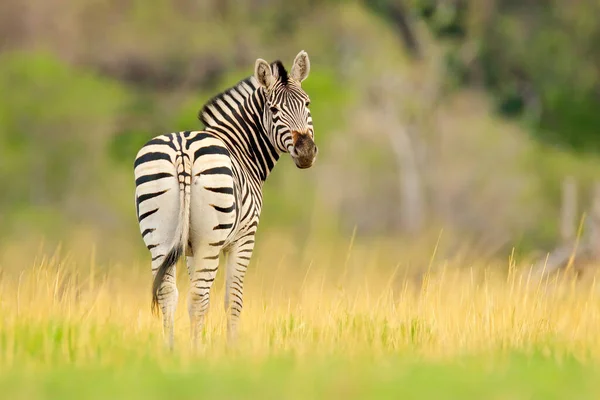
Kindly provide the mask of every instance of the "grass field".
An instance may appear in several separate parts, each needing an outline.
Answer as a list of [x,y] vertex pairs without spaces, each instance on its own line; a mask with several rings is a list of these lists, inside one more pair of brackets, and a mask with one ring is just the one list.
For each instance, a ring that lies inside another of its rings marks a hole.
[[312,398],[559,399],[564,398],[591,399],[600,397],[600,297],[594,281],[577,282],[569,278],[554,278],[542,282],[534,281],[516,264],[508,268],[460,265],[452,262],[437,262],[423,280],[405,279],[398,269],[378,269],[376,260],[360,269],[341,259],[341,268],[327,268],[320,264],[258,259],[247,276],[244,309],[237,347],[226,347],[222,277],[216,282],[202,347],[195,354],[189,350],[186,305],[187,275],[178,273],[181,294],[176,323],[176,350],[170,354],[162,345],[160,320],[150,314],[150,278],[147,266],[96,266],[93,262],[77,263],[58,257],[39,260],[24,269],[6,270],[0,277],[0,399],[126,398],[131,399],[194,398]]

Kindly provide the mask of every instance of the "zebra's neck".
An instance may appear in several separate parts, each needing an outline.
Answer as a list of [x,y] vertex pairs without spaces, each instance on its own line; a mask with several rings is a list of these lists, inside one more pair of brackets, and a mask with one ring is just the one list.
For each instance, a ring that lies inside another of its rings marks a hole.
[[279,157],[279,152],[270,140],[263,124],[263,116],[265,105],[265,94],[254,77],[249,77],[209,100],[202,108],[198,117],[206,126],[205,130],[220,138],[226,145],[232,154],[247,170],[253,176],[258,180],[264,182],[276,164]]

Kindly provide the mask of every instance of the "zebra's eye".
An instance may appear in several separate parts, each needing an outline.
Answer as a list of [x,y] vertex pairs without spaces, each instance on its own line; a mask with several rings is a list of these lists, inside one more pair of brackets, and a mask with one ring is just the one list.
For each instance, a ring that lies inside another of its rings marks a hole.
[[305,106],[308,107],[310,106],[310,101],[307,100],[305,103]]
[[271,113],[275,114],[280,110],[277,107],[273,106],[271,106],[270,109]]

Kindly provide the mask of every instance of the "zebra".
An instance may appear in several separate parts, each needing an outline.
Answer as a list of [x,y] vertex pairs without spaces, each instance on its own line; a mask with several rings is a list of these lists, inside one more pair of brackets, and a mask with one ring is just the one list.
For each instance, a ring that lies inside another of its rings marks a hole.
[[244,278],[253,252],[262,204],[262,187],[282,153],[289,153],[297,168],[304,169],[313,166],[318,153],[310,109],[310,98],[300,85],[309,76],[310,64],[308,54],[303,50],[296,55],[289,74],[280,59],[270,63],[260,58],[256,60],[253,74],[212,98],[199,111],[198,118],[204,125],[204,130],[175,132],[154,137],[140,148],[134,162],[136,210],[142,238],[151,255],[152,283],[152,311],[157,314],[160,307],[163,318],[163,336],[168,347],[174,349],[174,317],[179,294],[176,284],[176,263],[181,256],[185,255],[191,285],[188,300],[191,342],[195,346],[203,326],[209,303],[211,287],[217,273],[220,255],[226,255],[225,290],[225,308],[227,312],[227,343],[235,340],[242,307]]

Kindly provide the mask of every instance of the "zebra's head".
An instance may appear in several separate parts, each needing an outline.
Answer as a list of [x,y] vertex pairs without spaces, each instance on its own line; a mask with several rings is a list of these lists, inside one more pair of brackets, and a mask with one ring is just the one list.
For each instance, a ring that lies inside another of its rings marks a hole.
[[266,102],[263,114],[263,124],[272,143],[280,151],[289,153],[298,168],[308,168],[312,166],[317,157],[318,149],[314,141],[314,132],[311,115],[309,110],[310,100],[306,92],[302,89],[301,84],[308,76],[310,68],[310,62],[306,51],[301,51],[296,57],[289,75],[280,61],[276,61],[270,64],[261,58],[257,59],[255,66],[255,78],[263,88],[266,96]]

